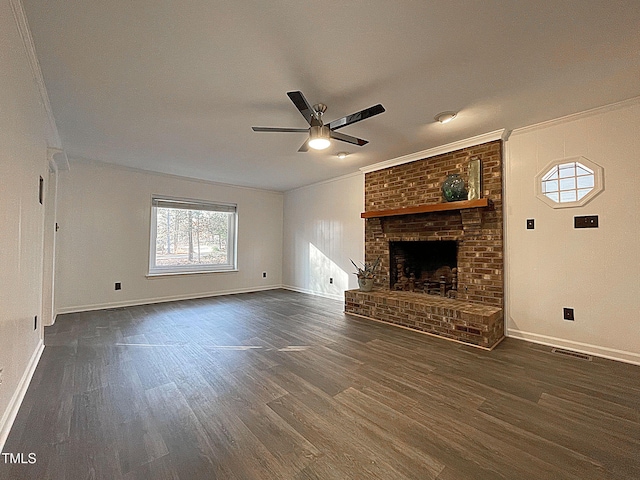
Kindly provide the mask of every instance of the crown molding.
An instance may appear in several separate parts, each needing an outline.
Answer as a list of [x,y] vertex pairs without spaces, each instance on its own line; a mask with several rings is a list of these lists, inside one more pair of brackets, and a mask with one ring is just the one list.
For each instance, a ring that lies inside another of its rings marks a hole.
[[506,141],[510,132],[505,129],[501,129],[454,142],[429,149],[413,153],[360,168],[360,171],[366,174],[375,171],[420,160],[466,148],[497,140],[501,140]]
[[326,184],[332,183],[338,181],[358,176],[358,177],[362,177],[363,173],[359,171],[355,171],[357,172],[352,172],[347,174],[325,180],[320,181],[298,187],[286,191],[283,193],[289,193],[294,192],[300,190],[311,188]]
[[636,96],[631,98],[614,103],[605,105],[557,118],[545,121],[531,125],[514,129],[512,132],[513,135],[517,135],[566,123],[572,121],[581,119],[607,112],[640,104],[640,96]]
[[70,170],[69,160],[64,150],[56,148],[47,148],[47,155],[49,160],[49,164],[52,169],[57,172]]
[[45,112],[47,121],[47,138],[49,146],[62,150],[62,144],[58,131],[40,66],[24,8],[21,0],[9,0],[13,13],[17,28],[23,43],[31,71],[39,92],[42,106]]

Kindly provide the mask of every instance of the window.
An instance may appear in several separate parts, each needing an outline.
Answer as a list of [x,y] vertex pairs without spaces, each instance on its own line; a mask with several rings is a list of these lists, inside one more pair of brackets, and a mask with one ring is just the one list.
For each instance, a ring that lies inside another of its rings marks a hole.
[[584,205],[603,190],[602,173],[602,168],[596,164],[583,157],[573,157],[552,162],[536,176],[536,191],[539,198],[553,208],[571,207]]
[[236,270],[237,205],[213,203],[196,200],[178,199],[153,196],[152,201],[151,232],[149,274],[154,275],[182,273],[195,273],[225,271]]

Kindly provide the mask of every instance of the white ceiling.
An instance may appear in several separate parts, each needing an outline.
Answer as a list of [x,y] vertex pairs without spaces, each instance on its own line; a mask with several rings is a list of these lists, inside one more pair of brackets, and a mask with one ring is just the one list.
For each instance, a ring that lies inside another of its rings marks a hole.
[[[143,169],[240,185],[286,190],[356,171],[360,167],[499,129],[512,129],[640,95],[640,1],[592,0],[523,1],[507,0],[324,0],[320,1],[284,0],[182,0],[23,0],[59,132],[69,157],[93,159]],[[381,102],[388,111],[339,131],[371,141],[363,148],[335,141],[326,151],[296,152],[305,139],[305,133],[254,133],[251,126],[304,127],[308,126],[285,92],[300,89],[311,103],[327,103],[326,122]],[[446,125],[434,123],[433,116],[444,110],[460,111],[458,118]],[[344,161],[335,157],[338,151],[351,152]]]

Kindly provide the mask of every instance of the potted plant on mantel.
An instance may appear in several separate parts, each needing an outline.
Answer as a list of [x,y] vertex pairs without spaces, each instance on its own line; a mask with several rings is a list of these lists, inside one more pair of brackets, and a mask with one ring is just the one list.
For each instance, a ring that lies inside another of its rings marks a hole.
[[368,292],[372,290],[377,269],[380,267],[380,256],[374,262],[370,263],[364,262],[360,268],[354,261],[350,259],[355,268],[356,266],[357,272],[353,272],[358,276],[358,282],[360,291]]

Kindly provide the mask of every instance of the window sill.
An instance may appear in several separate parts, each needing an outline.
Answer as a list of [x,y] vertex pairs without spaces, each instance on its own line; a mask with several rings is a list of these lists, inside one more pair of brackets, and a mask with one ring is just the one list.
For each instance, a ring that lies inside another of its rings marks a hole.
[[157,278],[162,277],[168,277],[188,275],[216,274],[233,273],[240,271],[236,268],[237,269],[221,270],[204,270],[200,271],[196,270],[192,271],[170,272],[153,273],[149,273],[144,276],[149,279]]

